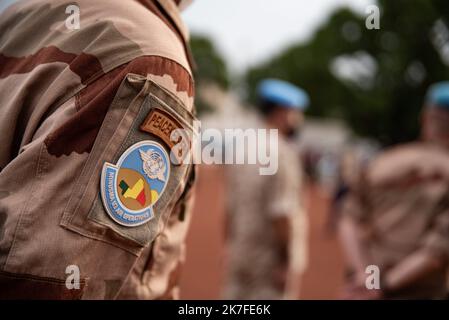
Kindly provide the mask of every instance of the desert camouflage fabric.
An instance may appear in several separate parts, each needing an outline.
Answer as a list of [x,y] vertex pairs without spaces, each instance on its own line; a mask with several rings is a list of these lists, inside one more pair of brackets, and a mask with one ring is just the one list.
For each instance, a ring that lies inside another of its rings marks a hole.
[[[194,120],[193,100],[194,92],[187,32],[181,21],[176,1],[172,0],[50,0],[30,0],[17,2],[0,15],[0,141],[0,297],[6,298],[97,299],[128,298],[156,299],[178,297],[177,280],[185,253],[184,242],[190,217],[194,168],[188,164],[173,166],[166,189],[154,208],[155,217],[146,224],[131,228],[118,225],[105,212],[99,193],[101,169],[105,162],[114,163],[128,147],[142,140],[152,140],[164,145],[161,138],[138,129],[152,108],[163,109],[190,126]],[[77,5],[80,10],[80,30],[69,30],[65,24],[68,5]],[[80,289],[71,289],[66,286],[66,267],[75,265],[80,269]]]
[[[226,209],[228,222],[227,238],[227,269],[223,294],[225,299],[248,299],[252,300],[269,299],[297,299],[299,294],[300,276],[307,265],[307,243],[308,223],[301,196],[302,175],[297,148],[291,143],[279,136],[278,157],[278,171],[273,175],[259,175],[259,166],[249,164],[228,166],[226,170],[227,188],[227,205]],[[280,270],[283,263],[281,251],[274,232],[273,219],[285,217],[290,221],[291,235],[289,248],[287,284],[285,288],[280,287],[276,272]],[[263,123],[260,119],[259,127],[263,128]]]
[[[386,152],[373,161],[364,172],[357,183],[351,187],[351,191],[344,205],[344,213],[361,223],[364,229],[363,242],[369,264],[378,265],[381,273],[386,271],[416,250],[425,250],[436,255],[440,255],[447,259],[449,251],[449,152],[439,147],[423,143],[413,143],[395,148]],[[415,282],[412,286],[394,294],[389,298],[444,298],[446,291],[446,269]]]

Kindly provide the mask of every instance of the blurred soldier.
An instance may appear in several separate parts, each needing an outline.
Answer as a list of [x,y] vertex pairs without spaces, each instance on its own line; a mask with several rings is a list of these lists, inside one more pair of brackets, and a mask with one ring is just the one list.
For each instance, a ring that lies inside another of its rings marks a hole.
[[194,91],[188,45],[188,34],[181,20],[178,6],[183,6],[185,1],[173,0],[29,0],[16,3],[4,11],[0,17],[0,141],[0,298],[75,298],[92,299],[129,298],[170,298],[176,296],[176,276],[183,258],[185,236],[189,219],[189,193],[193,178],[193,166],[188,164],[176,165],[168,159],[173,142],[170,138],[175,129],[191,130]]
[[228,251],[228,274],[225,283],[225,297],[229,299],[280,299],[285,298],[294,299],[298,298],[299,286],[299,277],[305,266],[306,252],[306,217],[300,201],[301,171],[295,145],[288,140],[293,137],[303,120],[303,110],[308,104],[308,96],[304,91],[288,83],[278,80],[271,79],[261,82],[258,88],[260,107],[264,117],[260,122],[259,128],[279,129],[278,170],[274,175],[259,175],[257,166],[248,164],[227,166],[228,187],[227,200],[228,219],[227,223]]
[[[341,236],[348,258],[350,266],[354,273],[348,288],[348,298],[403,298],[407,299],[424,298],[432,299],[445,297],[445,277],[449,251],[449,82],[434,84],[429,90],[422,116],[422,141],[394,148],[381,155],[369,165],[357,183],[353,185],[345,204],[344,217],[340,226]],[[379,268],[380,290],[368,290],[365,285],[366,267],[373,264]]]

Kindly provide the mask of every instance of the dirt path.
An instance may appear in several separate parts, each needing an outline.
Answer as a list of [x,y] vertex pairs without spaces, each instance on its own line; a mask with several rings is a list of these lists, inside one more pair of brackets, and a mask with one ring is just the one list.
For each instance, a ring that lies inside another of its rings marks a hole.
[[[181,281],[181,299],[219,299],[223,270],[224,242],[223,237],[224,197],[223,171],[220,166],[201,166],[197,187],[197,199],[189,233],[187,241],[187,260],[185,264]],[[303,277],[301,289],[301,299],[336,299],[342,282],[343,264],[341,251],[335,238],[325,231],[326,214],[329,201],[318,187],[310,187],[305,191],[310,205],[309,214],[310,223],[309,244],[309,266]]]

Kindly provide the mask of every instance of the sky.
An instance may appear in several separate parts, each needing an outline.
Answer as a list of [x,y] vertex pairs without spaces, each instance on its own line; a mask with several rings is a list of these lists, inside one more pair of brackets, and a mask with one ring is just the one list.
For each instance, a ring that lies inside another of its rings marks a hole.
[[262,62],[294,43],[307,40],[321,23],[327,18],[334,9],[343,6],[349,7],[360,14],[365,15],[366,7],[371,4],[375,4],[375,0],[195,0],[183,13],[183,17],[192,34],[199,34],[208,36],[222,54],[229,66],[232,72],[241,73],[249,67]]
[[[237,73],[242,73],[249,67],[257,64],[280,52],[291,44],[308,39],[316,29],[329,15],[334,9],[343,6],[348,6],[361,14],[365,14],[366,6],[375,3],[375,0],[193,0],[192,4],[183,13],[183,18],[193,34],[201,34],[210,37],[227,62],[232,72]],[[14,0],[0,0],[0,11],[10,4]]]

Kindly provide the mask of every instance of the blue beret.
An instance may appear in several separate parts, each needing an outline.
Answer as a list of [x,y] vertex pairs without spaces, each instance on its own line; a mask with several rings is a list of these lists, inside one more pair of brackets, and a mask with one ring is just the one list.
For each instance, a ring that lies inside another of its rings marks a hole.
[[257,91],[258,95],[261,100],[271,102],[276,104],[282,107],[293,108],[303,110],[309,105],[310,100],[308,95],[305,91],[298,87],[292,84],[285,81],[274,79],[267,79],[260,82],[258,86]]
[[442,107],[449,109],[449,81],[444,81],[446,82],[439,82],[434,84],[429,88],[427,93],[426,102],[429,106],[434,105]]

